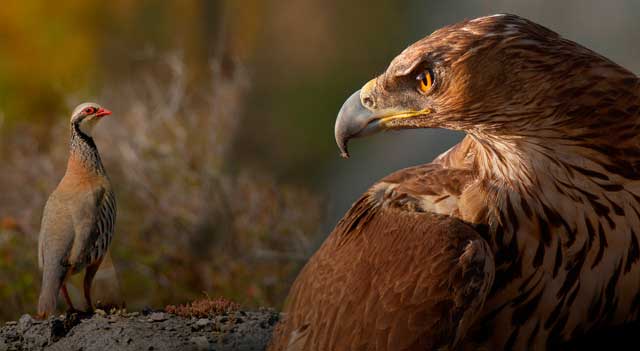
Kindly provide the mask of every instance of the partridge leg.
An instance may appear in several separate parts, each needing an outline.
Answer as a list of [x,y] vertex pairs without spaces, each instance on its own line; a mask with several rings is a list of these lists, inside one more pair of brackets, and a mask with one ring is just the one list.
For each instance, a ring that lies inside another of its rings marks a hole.
[[87,312],[93,311],[93,306],[91,298],[91,288],[93,280],[98,269],[102,261],[102,257],[96,262],[86,267],[83,285],[84,289],[84,295],[87,306]]
[[77,311],[73,305],[72,301],[70,298],[66,285],[66,280],[62,285],[61,289],[63,294],[63,296],[68,306],[67,314],[68,313],[73,313],[77,312]]

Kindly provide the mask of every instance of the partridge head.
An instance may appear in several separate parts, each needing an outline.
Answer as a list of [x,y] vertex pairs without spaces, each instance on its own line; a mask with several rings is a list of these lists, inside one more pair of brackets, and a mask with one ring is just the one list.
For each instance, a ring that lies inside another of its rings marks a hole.
[[98,104],[93,102],[81,103],[76,107],[71,116],[70,123],[74,126],[78,126],[81,131],[88,136],[91,136],[93,129],[98,122],[104,117],[112,114],[111,111],[102,107]]

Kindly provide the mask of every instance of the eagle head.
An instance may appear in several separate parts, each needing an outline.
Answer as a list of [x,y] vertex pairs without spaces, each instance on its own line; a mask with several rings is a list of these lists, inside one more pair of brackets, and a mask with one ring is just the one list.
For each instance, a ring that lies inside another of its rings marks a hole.
[[551,30],[521,17],[507,14],[483,17],[458,23],[438,30],[407,48],[392,61],[386,71],[370,81],[348,98],[340,110],[335,126],[335,137],[343,156],[348,158],[347,143],[351,138],[369,135],[380,131],[413,128],[444,128],[465,131],[473,136],[518,138],[530,136],[552,138],[594,136],[594,130],[602,130],[602,125],[611,125],[623,120],[625,114],[636,114],[638,111],[611,111],[616,104],[629,108],[638,105],[638,79],[634,74],[590,50],[563,38]]

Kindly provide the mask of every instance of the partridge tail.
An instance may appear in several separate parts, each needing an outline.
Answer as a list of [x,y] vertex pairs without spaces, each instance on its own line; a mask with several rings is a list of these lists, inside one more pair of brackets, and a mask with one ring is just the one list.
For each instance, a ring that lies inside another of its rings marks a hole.
[[102,307],[109,308],[121,308],[125,306],[125,301],[122,294],[118,278],[118,273],[110,255],[110,249],[105,254],[105,255],[93,281],[92,295],[97,303],[98,301]]

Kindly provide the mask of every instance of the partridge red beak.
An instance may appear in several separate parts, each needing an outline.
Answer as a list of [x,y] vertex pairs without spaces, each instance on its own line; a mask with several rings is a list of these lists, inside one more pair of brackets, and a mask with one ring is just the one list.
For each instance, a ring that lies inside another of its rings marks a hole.
[[113,114],[112,113],[111,111],[103,108],[100,108],[96,113],[96,117],[101,117],[109,115]]

